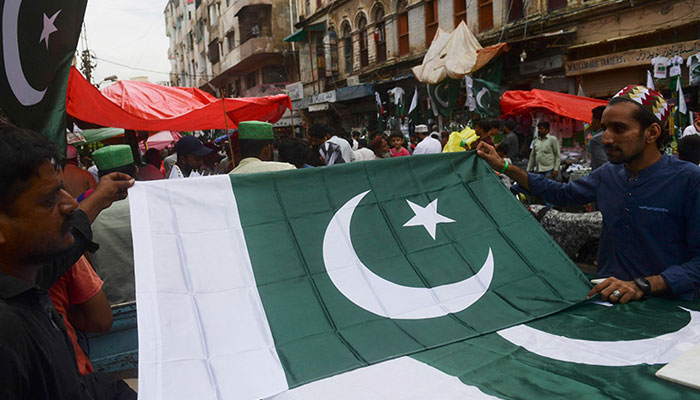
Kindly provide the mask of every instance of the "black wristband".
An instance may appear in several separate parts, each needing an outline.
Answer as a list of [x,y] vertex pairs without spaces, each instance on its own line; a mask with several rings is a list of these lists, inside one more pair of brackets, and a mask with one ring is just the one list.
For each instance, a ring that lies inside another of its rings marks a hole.
[[649,297],[651,294],[651,286],[649,282],[646,278],[642,277],[639,277],[634,279],[635,284],[642,290],[643,294],[643,298]]

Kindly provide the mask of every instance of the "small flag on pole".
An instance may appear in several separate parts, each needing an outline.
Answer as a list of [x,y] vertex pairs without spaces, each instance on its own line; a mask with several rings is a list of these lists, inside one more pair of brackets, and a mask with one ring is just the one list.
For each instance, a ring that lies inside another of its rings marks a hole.
[[646,83],[647,88],[654,90],[655,90],[653,77],[651,71],[647,71],[647,85]]
[[418,91],[416,86],[414,94],[410,105],[408,114],[410,115],[417,107],[418,105]]

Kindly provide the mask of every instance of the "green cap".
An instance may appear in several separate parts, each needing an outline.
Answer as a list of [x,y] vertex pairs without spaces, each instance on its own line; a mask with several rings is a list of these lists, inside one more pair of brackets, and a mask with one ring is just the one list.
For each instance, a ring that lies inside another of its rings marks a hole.
[[253,121],[244,121],[239,123],[238,128],[238,135],[239,139],[271,140],[274,140],[273,125],[267,122]]
[[130,145],[109,145],[101,148],[93,152],[92,155],[93,160],[99,170],[106,170],[129,165],[134,163],[132,151]]

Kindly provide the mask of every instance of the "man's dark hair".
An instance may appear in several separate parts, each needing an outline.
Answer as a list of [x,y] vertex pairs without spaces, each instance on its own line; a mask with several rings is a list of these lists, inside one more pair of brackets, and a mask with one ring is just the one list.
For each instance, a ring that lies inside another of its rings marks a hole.
[[338,134],[337,136],[341,138],[346,140],[349,144],[352,149],[353,145],[353,140],[352,136],[348,132],[341,130]]
[[492,129],[496,129],[500,128],[500,123],[497,121],[493,119],[485,118],[487,119],[483,119],[476,121],[475,126],[475,127],[479,127],[485,131],[486,132],[487,132]]
[[511,120],[507,120],[503,121],[503,127],[507,127],[509,132],[514,132],[514,130],[516,126],[515,122]]
[[550,123],[546,121],[542,121],[537,124],[537,127],[543,127],[549,130],[550,128]]
[[390,135],[389,138],[404,138],[404,135],[398,130],[393,130]]
[[351,133],[351,135],[353,138],[361,136],[361,132],[358,130],[353,130]]
[[328,126],[324,124],[317,123],[312,125],[309,129],[309,136],[310,136],[317,139],[321,139],[327,137],[325,136],[329,134],[329,128]]
[[607,106],[598,106],[592,110],[592,115],[593,119],[601,120],[602,118],[603,113],[606,107]]
[[155,166],[160,164],[162,160],[162,158],[159,150],[152,148],[148,150],[147,150],[144,156],[144,161],[148,164],[154,165]]
[[628,102],[636,105],[633,117],[640,125],[640,131],[643,131],[655,123],[659,124],[661,128],[661,133],[657,139],[656,142],[658,148],[662,149],[667,145],[670,140],[670,137],[666,128],[666,124],[662,124],[654,115],[647,111],[638,104],[631,100],[621,97],[616,97],[609,101],[608,107],[609,106],[625,102]]
[[696,165],[700,163],[700,135],[687,135],[680,140],[677,147],[679,160],[681,160],[690,162]]
[[28,188],[28,181],[38,174],[37,168],[45,161],[56,162],[60,157],[54,144],[36,132],[2,124],[0,128],[0,208],[7,211],[16,198]]
[[505,154],[509,154],[508,153],[510,149],[508,143],[502,142],[500,142],[497,146],[497,151]]
[[136,177],[136,165],[132,163],[130,164],[113,168],[104,170],[98,170],[98,175],[100,178],[110,173],[114,172],[118,172],[126,174],[134,178]]
[[294,165],[298,168],[303,168],[305,163],[305,159],[309,150],[309,145],[303,140],[299,138],[288,138],[280,142],[278,149],[278,152],[280,161],[287,162]]
[[273,140],[247,139],[239,139],[239,147],[240,153],[242,158],[253,157],[259,157],[260,154],[265,146],[272,144]]

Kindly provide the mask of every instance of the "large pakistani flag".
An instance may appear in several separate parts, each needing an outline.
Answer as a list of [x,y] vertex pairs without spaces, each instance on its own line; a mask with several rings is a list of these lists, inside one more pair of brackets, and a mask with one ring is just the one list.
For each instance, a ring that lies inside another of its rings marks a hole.
[[0,67],[0,108],[4,109],[12,123],[20,127],[31,129],[43,134],[56,144],[63,153],[65,152],[65,99],[69,72],[79,36],[87,0],[0,0],[0,6],[2,14],[1,33],[2,49]]
[[677,302],[654,298],[617,307],[607,303],[586,303],[537,321],[362,368],[310,383],[275,396],[272,400],[360,399],[557,399],[700,399],[700,391],[655,377],[664,374],[666,363],[676,364],[681,373],[670,381],[699,384],[697,356],[689,362],[683,359],[700,340],[700,305],[696,302]]
[[130,191],[139,327],[139,393],[146,399],[232,398],[263,398],[318,380],[406,356],[521,324],[563,310],[583,300],[591,285],[525,209],[512,196],[489,167],[472,152],[351,163],[332,167],[245,175],[137,183]]

